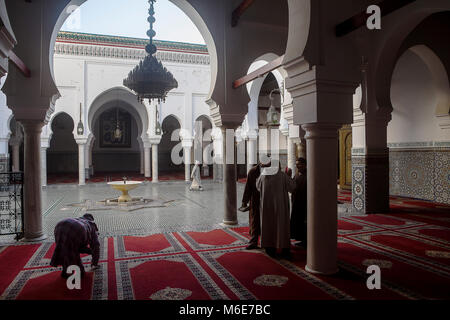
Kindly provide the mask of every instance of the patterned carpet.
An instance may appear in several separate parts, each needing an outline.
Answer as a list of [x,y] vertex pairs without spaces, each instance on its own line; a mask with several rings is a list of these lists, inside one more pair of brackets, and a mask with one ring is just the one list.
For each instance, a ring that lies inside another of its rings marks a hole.
[[[0,299],[28,299],[59,300],[63,299],[158,300],[184,299],[201,300],[305,300],[426,299],[450,299],[450,207],[412,200],[393,200],[392,206],[398,206],[397,213],[365,216],[347,216],[339,220],[338,262],[340,270],[338,274],[331,276],[317,276],[305,272],[306,251],[292,245],[293,261],[273,259],[260,250],[245,251],[245,247],[249,236],[247,227],[211,230],[206,232],[175,232],[138,237],[134,236],[121,236],[102,239],[100,270],[90,271],[89,256],[82,258],[86,265],[87,275],[82,279],[82,290],[68,290],[59,270],[48,266],[55,245],[50,242],[39,244],[21,244],[0,248]],[[381,268],[381,290],[368,290],[366,286],[366,267],[374,264]],[[349,195],[341,194],[342,200]]]

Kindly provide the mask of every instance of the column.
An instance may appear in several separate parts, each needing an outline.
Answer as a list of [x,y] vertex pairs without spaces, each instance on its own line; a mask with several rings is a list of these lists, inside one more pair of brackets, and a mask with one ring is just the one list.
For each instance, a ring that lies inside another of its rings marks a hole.
[[255,165],[257,164],[257,137],[255,136],[249,136],[247,142],[247,172]]
[[93,159],[92,154],[95,141],[94,142],[95,138],[94,136],[93,141],[92,141],[89,147],[88,160],[89,158],[88,163],[90,177],[94,175]]
[[151,176],[151,172],[150,155],[150,147],[145,145],[144,146],[144,174],[146,178],[150,178]]
[[158,171],[158,144],[152,144],[152,176],[153,174],[152,182],[155,183],[159,182]]
[[212,136],[214,153],[213,162],[213,180],[216,182],[222,182],[223,177],[223,168],[222,166],[223,162],[222,153],[223,149],[222,142],[221,130],[220,129],[216,127],[213,131]]
[[225,206],[223,225],[234,225],[238,224],[237,215],[237,192],[236,183],[237,169],[235,159],[235,137],[234,130],[230,129],[228,130],[224,127],[222,128],[223,146],[223,152],[222,152],[224,164],[223,165],[223,184],[224,188],[223,190]]
[[295,147],[296,149],[295,139],[298,139],[296,138],[292,138],[288,136],[287,140],[288,158],[288,169],[289,167],[292,171],[293,176],[296,172],[296,158]]
[[85,173],[85,148],[86,144],[82,142],[77,141],[78,147],[78,158],[79,178],[79,186],[83,186],[86,184]]
[[141,147],[140,150],[140,174],[144,174],[145,172],[145,159],[143,147]]
[[12,171],[15,172],[19,172],[20,170],[20,144],[12,144]]
[[41,187],[41,161],[40,136],[44,123],[38,120],[22,120],[21,123],[24,129],[24,196],[24,241],[36,241],[43,240],[47,238],[43,231],[42,218]]
[[8,140],[10,140],[6,137],[1,137],[0,140],[0,172],[5,173],[9,172],[9,161],[8,144]]
[[389,150],[387,146],[387,127],[390,117],[389,113],[384,114],[380,113],[362,114],[356,115],[352,130],[352,137],[353,141],[352,152],[352,205],[355,212],[364,214],[389,212]]
[[319,124],[303,124],[303,128],[306,132],[305,139],[306,137],[308,151],[307,156],[307,179],[308,183],[307,214],[307,260],[306,269],[308,272],[321,274],[332,274],[338,272],[337,261],[337,189],[336,183],[337,169],[337,160],[338,150],[337,146],[338,136],[338,129],[342,126],[335,124]]
[[45,147],[41,147],[41,183],[42,187],[46,187],[47,185],[47,148]]
[[88,180],[90,179],[90,174],[89,157],[89,152],[90,148],[89,144],[86,144],[85,147],[85,159],[84,163],[85,175],[85,179]]
[[307,158],[307,154],[306,150],[307,148],[307,144],[305,140],[306,139],[301,139],[300,143],[298,143],[297,147],[298,153],[298,157]]
[[192,163],[191,156],[191,148],[193,147],[184,147],[184,153],[185,171],[185,180],[186,182],[190,182],[190,177],[191,171],[190,173],[191,165],[191,161]]
[[144,144],[141,138],[138,138],[139,149],[140,155],[140,174],[142,174],[142,176],[145,172],[145,167],[144,148]]

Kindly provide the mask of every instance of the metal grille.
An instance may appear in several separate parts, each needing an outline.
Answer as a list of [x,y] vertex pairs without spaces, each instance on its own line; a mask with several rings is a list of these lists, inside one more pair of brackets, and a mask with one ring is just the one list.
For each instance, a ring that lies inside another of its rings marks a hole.
[[16,173],[0,173],[0,236],[7,235],[16,235],[16,240],[22,239],[23,235],[23,172],[18,172]]

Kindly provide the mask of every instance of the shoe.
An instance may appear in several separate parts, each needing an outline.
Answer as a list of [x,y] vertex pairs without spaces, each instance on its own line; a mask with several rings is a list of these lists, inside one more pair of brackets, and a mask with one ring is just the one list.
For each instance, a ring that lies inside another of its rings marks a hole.
[[249,250],[258,249],[258,246],[255,244],[251,244],[249,245],[244,249]]

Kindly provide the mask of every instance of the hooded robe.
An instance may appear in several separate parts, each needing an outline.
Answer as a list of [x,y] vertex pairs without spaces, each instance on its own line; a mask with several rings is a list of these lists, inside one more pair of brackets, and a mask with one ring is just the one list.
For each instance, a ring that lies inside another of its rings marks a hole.
[[277,167],[262,168],[260,177],[258,178],[256,186],[261,195],[260,206],[261,234],[261,248],[290,248],[290,213],[288,192],[293,192],[295,188],[295,183],[293,179],[283,172]]
[[92,254],[92,265],[95,266],[98,264],[100,249],[100,245],[97,233],[98,229],[96,224],[90,219],[85,216],[92,216],[88,214],[80,218],[70,218],[60,221],[56,226],[54,230],[56,246],[51,260],[50,265],[56,267],[62,264],[64,273],[69,265],[78,265],[82,273],[84,273],[84,268],[80,257],[80,253],[87,253]]

